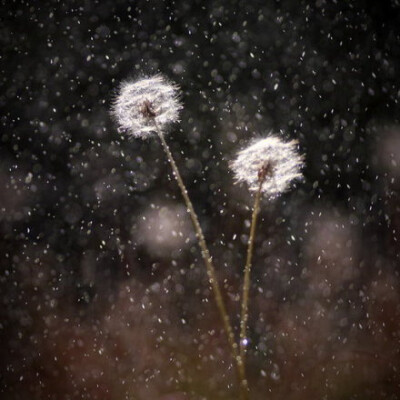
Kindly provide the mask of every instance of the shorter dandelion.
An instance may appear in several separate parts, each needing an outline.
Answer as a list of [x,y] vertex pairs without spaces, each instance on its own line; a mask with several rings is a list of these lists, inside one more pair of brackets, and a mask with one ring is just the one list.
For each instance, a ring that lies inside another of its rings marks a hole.
[[146,138],[158,129],[164,131],[169,124],[179,121],[179,113],[182,107],[179,100],[178,87],[170,82],[161,75],[156,75],[152,77],[140,79],[136,81],[127,80],[120,85],[119,92],[114,101],[111,111],[121,130],[134,137]]
[[230,165],[238,182],[247,182],[250,191],[255,192],[255,198],[250,229],[248,244],[246,263],[244,270],[244,278],[241,308],[240,333],[240,338],[239,342],[240,350],[240,354],[243,364],[243,373],[245,376],[245,359],[246,347],[248,342],[247,333],[248,308],[249,298],[251,265],[257,220],[260,207],[261,194],[265,194],[269,198],[273,198],[289,189],[291,181],[302,177],[301,169],[303,165],[303,157],[297,152],[297,141],[293,140],[289,142],[285,142],[277,136],[271,135],[265,138],[257,140],[247,148],[239,152],[237,158]]
[[292,181],[302,177],[301,169],[303,164],[303,158],[297,151],[297,140],[285,142],[277,136],[271,135],[265,138],[257,140],[251,145],[245,149],[239,152],[237,158],[230,165],[235,175],[236,181],[240,182],[243,181],[247,183],[250,191],[257,192],[261,185],[261,190],[267,197],[274,197],[288,190]]

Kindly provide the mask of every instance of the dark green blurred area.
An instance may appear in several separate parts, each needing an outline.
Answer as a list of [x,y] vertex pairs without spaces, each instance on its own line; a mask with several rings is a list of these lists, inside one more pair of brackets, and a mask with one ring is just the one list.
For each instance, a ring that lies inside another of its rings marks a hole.
[[199,216],[211,249],[233,322],[238,326],[241,284],[252,201],[245,187],[234,185],[228,163],[251,139],[279,131],[284,138],[297,138],[306,159],[303,181],[275,201],[263,203],[254,258],[250,309],[248,367],[252,399],[383,399],[400,399],[400,312],[399,271],[400,85],[398,74],[400,63],[400,5],[397,0],[336,2],[326,1],[104,1],[3,2],[0,20],[1,65],[0,210],[1,257],[0,284],[0,392],[3,399],[129,399],[172,400],[237,398],[237,385],[232,361],[192,229],[158,140],[131,140],[120,135],[108,112],[120,81],[160,72],[181,86],[184,107],[180,123],[171,129],[168,140]]

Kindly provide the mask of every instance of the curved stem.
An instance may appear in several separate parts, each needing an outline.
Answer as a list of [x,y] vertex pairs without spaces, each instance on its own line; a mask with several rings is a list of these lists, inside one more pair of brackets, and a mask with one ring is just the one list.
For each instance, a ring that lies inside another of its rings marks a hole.
[[247,331],[248,309],[250,285],[250,280],[251,266],[254,243],[257,220],[260,208],[260,204],[262,185],[264,181],[264,177],[259,178],[259,186],[255,196],[250,232],[248,243],[247,256],[244,271],[244,279],[241,309],[240,332],[240,356],[243,363],[244,370],[245,372],[245,359],[247,340]]
[[205,264],[210,285],[212,287],[216,304],[223,322],[231,349],[232,355],[235,361],[240,381],[241,397],[244,400],[248,400],[248,390],[247,381],[244,374],[244,366],[235,341],[233,330],[222,295],[211,256],[206,243],[202,229],[192,203],[190,199],[186,188],[180,174],[177,166],[161,129],[156,124],[156,130],[168,159],[170,163],[176,180],[180,189],[188,211],[190,215],[201,250],[201,254]]

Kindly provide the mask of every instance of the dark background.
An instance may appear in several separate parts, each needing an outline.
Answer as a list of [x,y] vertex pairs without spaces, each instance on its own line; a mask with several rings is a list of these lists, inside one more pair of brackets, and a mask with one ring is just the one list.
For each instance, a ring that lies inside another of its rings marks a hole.
[[2,0],[0,29],[1,50],[0,227],[1,268],[0,273],[0,392],[3,399],[237,399],[236,378],[229,351],[188,217],[158,140],[130,140],[120,135],[108,112],[120,80],[161,72],[182,87],[182,122],[172,128],[168,139],[204,228],[234,324],[238,326],[239,298],[250,216],[251,198],[245,187],[234,185],[228,163],[251,139],[279,131],[283,138],[297,138],[306,158],[303,182],[273,202],[264,200],[255,251],[250,304],[248,370],[252,399],[400,399],[399,186],[400,170],[399,77],[400,57],[400,5],[398,1],[117,1],[14,2]]

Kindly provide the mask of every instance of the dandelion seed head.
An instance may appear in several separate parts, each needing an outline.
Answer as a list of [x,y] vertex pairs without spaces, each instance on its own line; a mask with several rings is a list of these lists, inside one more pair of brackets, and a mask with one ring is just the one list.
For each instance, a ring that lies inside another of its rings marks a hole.
[[234,173],[237,182],[246,182],[251,191],[257,191],[261,180],[263,181],[261,189],[263,193],[269,197],[275,197],[289,189],[290,184],[293,180],[302,178],[301,169],[303,165],[303,157],[298,153],[296,140],[285,142],[277,136],[271,135],[268,137],[254,141],[250,146],[238,153],[237,157],[230,165]]
[[122,82],[112,107],[111,112],[118,124],[121,131],[135,137],[140,137],[145,138],[155,131],[157,126],[164,131],[168,125],[178,121],[179,117],[179,112],[182,107],[179,98],[179,91],[177,86],[171,83],[161,75],[156,75],[151,77],[140,79],[136,81],[129,80]]

